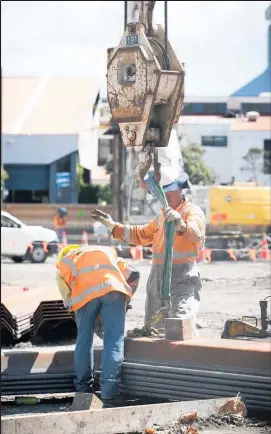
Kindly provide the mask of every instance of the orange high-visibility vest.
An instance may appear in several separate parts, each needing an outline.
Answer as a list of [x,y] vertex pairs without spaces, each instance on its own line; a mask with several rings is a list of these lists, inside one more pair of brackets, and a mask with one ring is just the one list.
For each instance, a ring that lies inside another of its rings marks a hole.
[[54,218],[54,224],[56,229],[61,229],[66,227],[66,219],[62,217],[57,214]]
[[[196,205],[193,204],[187,199],[175,210],[178,211],[187,225],[186,231],[182,234],[175,232],[173,250],[173,264],[180,264],[190,262],[195,262],[198,256],[205,237],[205,219],[203,211]],[[113,235],[114,239],[121,240],[133,245],[140,245],[145,246],[152,245],[152,264],[163,264],[164,252],[164,225],[165,221],[164,216],[164,210],[159,214],[146,225],[139,226],[116,224],[113,231]]]
[[125,279],[125,274],[127,266],[125,262],[118,258],[113,249],[106,247],[95,247],[89,246],[85,248],[81,248],[76,251],[71,251],[57,263],[57,267],[63,279],[71,290],[71,297],[69,307],[69,311],[76,311],[92,300],[107,294],[112,291],[117,291],[121,292],[131,299],[132,291]]

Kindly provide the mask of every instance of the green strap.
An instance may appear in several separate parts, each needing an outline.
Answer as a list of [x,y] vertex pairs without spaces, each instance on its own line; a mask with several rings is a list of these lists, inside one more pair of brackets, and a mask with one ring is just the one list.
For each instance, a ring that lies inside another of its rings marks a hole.
[[[172,274],[173,245],[174,243],[174,222],[165,222],[164,233],[164,263],[162,285],[163,297],[163,301],[170,301],[170,293]],[[160,184],[156,184],[153,178],[153,173],[149,173],[149,177],[146,182],[147,182],[149,189],[154,197],[158,199],[161,204],[163,208],[168,208],[168,203],[166,197],[162,188]]]

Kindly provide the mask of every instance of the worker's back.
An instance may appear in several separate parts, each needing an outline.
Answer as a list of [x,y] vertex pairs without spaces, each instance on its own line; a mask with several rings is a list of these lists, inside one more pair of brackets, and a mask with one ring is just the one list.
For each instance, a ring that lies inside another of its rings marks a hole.
[[70,310],[77,310],[93,299],[104,295],[111,291],[119,291],[130,297],[131,295],[131,289],[127,283],[123,274],[122,265],[113,249],[108,247],[91,246],[88,246],[73,250],[58,262],[57,267],[63,279],[71,290],[71,295]]

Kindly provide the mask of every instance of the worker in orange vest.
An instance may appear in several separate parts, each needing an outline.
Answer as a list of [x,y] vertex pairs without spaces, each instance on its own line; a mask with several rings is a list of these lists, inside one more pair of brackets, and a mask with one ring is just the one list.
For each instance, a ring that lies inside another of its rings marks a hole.
[[66,216],[67,218],[67,209],[64,207],[62,207],[58,209],[58,213],[54,216],[54,223],[55,229],[57,233],[59,241],[62,241],[63,237],[63,235],[66,231],[67,223]]
[[63,249],[59,254],[57,262],[57,283],[66,307],[75,313],[75,318],[78,331],[74,359],[75,379],[74,383],[76,391],[86,393],[92,392],[93,382],[93,336],[95,331],[102,338],[104,332],[104,346],[100,379],[101,397],[105,407],[112,407],[120,405],[121,400],[117,393],[124,348],[125,316],[130,300],[137,288],[139,280],[139,273],[118,256],[114,248],[99,246],[83,246],[71,245]]
[[[196,261],[205,238],[205,217],[203,211],[196,205],[191,203],[183,194],[183,189],[189,189],[189,182],[188,175],[184,173],[177,175],[172,168],[161,169],[161,182],[169,207],[163,210],[153,219],[148,223],[142,226],[130,225],[124,225],[113,221],[111,216],[98,210],[92,211],[92,218],[99,220],[111,231],[114,239],[121,240],[133,245],[152,246],[152,265],[146,289],[147,295],[145,309],[145,324],[149,324],[152,317],[162,306],[162,293],[164,246],[164,222],[174,222],[175,230],[173,253],[171,288],[171,316],[183,319],[192,319],[194,336],[198,334],[196,322],[196,317],[200,304],[200,297],[202,285],[198,265]],[[162,320],[155,325],[161,329],[165,328]]]

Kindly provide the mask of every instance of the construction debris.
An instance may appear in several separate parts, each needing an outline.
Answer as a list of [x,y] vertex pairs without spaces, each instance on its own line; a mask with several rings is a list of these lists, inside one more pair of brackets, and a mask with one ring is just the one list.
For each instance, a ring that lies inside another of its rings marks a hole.
[[236,397],[229,400],[222,406],[219,408],[219,412],[224,413],[231,414],[243,417],[247,417],[247,410],[246,406],[243,401],[242,401],[240,396],[236,396]]

